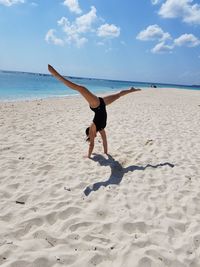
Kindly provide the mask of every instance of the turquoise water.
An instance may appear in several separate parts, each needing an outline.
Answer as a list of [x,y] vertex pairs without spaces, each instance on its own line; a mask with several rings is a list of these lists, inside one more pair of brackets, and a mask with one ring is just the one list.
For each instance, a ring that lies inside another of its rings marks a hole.
[[[46,74],[32,73],[19,72],[5,71],[0,71],[0,101],[10,101],[32,99],[37,99],[53,97],[59,97],[73,95],[77,94],[77,92],[70,89],[65,86],[50,75]],[[133,86],[137,88],[149,88],[152,83],[138,82],[109,80],[88,78],[68,77],[71,81],[82,85],[86,87],[92,91],[97,94],[100,93],[115,91]],[[179,85],[165,84],[156,83],[157,88],[160,89],[164,87],[170,88],[171,87],[181,89],[200,90],[200,87]]]

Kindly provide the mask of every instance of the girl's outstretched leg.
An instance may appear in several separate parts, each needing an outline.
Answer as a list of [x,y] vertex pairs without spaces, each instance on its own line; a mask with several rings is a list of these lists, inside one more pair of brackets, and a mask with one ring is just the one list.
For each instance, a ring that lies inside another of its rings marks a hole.
[[106,105],[109,105],[110,104],[121,97],[122,96],[126,95],[133,92],[140,91],[142,90],[140,89],[136,89],[132,87],[130,89],[121,91],[121,92],[111,95],[107,96],[103,98]]
[[81,86],[70,81],[65,78],[61,75],[50,65],[48,65],[48,69],[51,74],[57,79],[63,83],[68,87],[79,92],[86,100],[92,108],[96,108],[100,103],[99,98],[88,90],[88,89],[83,86]]

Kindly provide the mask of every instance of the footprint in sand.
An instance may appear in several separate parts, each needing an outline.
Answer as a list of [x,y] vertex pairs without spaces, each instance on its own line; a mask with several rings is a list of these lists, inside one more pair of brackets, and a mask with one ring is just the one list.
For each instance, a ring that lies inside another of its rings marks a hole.
[[82,229],[86,228],[86,229],[93,224],[89,222],[81,222],[83,223],[78,223],[70,226],[69,229],[73,232],[80,228],[84,228]]
[[64,220],[65,220],[70,217],[70,216],[75,215],[79,213],[80,213],[81,209],[76,207],[69,207],[63,211],[59,213],[59,219]]
[[8,266],[12,267],[25,267],[30,266],[30,262],[21,260],[17,260],[15,261]]
[[137,266],[140,267],[152,267],[153,265],[152,264],[152,260],[151,259],[147,257],[142,257],[144,258],[140,259]]
[[146,233],[147,231],[147,226],[144,222],[140,221],[142,222],[129,223],[125,223],[123,226],[124,230],[129,234],[131,234],[135,232],[140,231],[142,233]]
[[51,265],[48,259],[47,259],[43,257],[44,258],[40,257],[42,258],[39,258],[34,261],[32,266],[35,267],[49,267]]

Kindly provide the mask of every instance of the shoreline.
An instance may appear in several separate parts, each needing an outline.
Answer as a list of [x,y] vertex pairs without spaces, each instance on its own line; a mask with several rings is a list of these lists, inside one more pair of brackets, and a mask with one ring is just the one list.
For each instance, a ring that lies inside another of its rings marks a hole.
[[[0,103],[8,103],[23,102],[38,101],[55,99],[69,98],[78,97],[81,95],[78,93],[71,94],[65,95],[61,95],[42,97],[27,98],[11,99],[0,99]],[[152,89],[156,90],[160,90],[164,91],[167,90],[190,91],[199,91],[200,93],[200,89],[194,89],[176,88],[172,87],[166,88],[158,88],[144,87],[140,87],[142,91],[143,90],[152,90]],[[99,92],[101,91],[97,92],[97,95],[101,95],[101,96],[115,93],[116,92],[120,91],[120,89],[117,89],[112,91],[107,90],[109,91],[105,92],[106,91]],[[121,89],[122,91],[124,88]]]

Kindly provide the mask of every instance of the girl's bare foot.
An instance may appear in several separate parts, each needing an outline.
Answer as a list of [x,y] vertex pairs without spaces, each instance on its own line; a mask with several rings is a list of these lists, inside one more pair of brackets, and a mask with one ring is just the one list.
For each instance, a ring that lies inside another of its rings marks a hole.
[[138,88],[139,89],[137,89],[133,87],[131,87],[130,90],[131,91],[133,92],[140,91],[142,90]]

